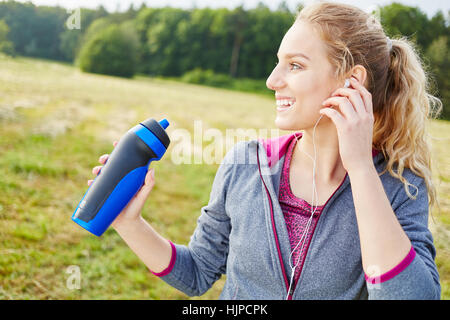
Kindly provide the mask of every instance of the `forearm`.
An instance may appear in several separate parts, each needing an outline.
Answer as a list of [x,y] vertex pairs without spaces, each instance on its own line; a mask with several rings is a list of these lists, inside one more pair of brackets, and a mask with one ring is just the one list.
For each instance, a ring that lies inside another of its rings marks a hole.
[[166,269],[169,265],[172,253],[172,249],[169,241],[160,235],[141,217],[135,221],[120,225],[115,227],[115,229],[130,248],[145,264],[153,273],[158,273]]
[[359,232],[362,258],[364,272],[371,277],[378,276],[394,268],[408,253],[411,247],[411,242],[402,228],[396,217],[389,200],[386,195],[384,188],[376,170],[374,166],[368,166],[367,168],[353,172],[349,172]]

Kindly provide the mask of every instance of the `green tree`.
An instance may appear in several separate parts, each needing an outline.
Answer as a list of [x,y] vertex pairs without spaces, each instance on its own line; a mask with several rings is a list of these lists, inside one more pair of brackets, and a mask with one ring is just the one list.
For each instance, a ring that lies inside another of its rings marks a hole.
[[439,98],[441,99],[443,106],[441,117],[450,121],[450,81],[449,77],[450,69],[450,61],[449,38],[445,36],[441,36],[433,41],[427,50],[426,55],[430,62],[432,75],[434,80],[435,89],[437,89]]
[[[100,6],[99,8],[95,10],[83,8],[80,9],[81,25],[81,29],[75,29],[71,30],[67,28],[60,34],[60,50],[63,56],[66,61],[75,61],[76,58],[83,43],[87,42],[88,37],[86,35],[90,29],[92,31],[91,25],[99,21],[105,20],[101,18],[108,16],[108,14],[104,8]],[[91,33],[94,34],[95,32]]]
[[60,36],[60,51],[61,51],[63,55],[65,60],[70,61],[74,61],[75,58],[78,52],[83,34],[79,31],[79,30],[76,29],[72,30],[67,30],[61,33]]
[[181,21],[189,19],[190,12],[182,9],[166,7],[167,8],[148,8],[141,11],[138,16],[138,20],[135,24],[140,38],[143,42],[142,53],[143,64],[145,73],[170,76],[177,75],[181,75],[180,68],[180,40],[176,35],[176,31]]
[[230,69],[229,73],[231,77],[236,77],[237,73],[240,51],[244,41],[244,32],[248,25],[248,17],[242,6],[235,9],[230,16],[229,20],[232,32],[234,36],[231,58],[230,65]]
[[417,7],[411,7],[399,3],[395,3],[381,7],[380,10],[381,22],[389,37],[404,35],[408,37],[416,42],[422,49],[426,49],[433,39],[433,35],[428,33],[430,32],[429,26],[430,24],[427,15]]
[[248,28],[246,28],[243,44],[241,50],[240,60],[241,62],[238,68],[238,77],[244,77],[257,78],[259,79],[268,77],[274,66],[277,59],[276,54],[280,43],[283,36],[290,27],[294,21],[294,14],[284,11],[277,11],[273,12],[268,8],[261,4],[258,7],[248,11]]
[[131,77],[135,74],[138,62],[138,47],[139,45],[137,36],[134,30],[117,25],[110,25],[93,36],[85,43],[80,52],[78,61],[81,71],[125,77]]
[[9,28],[5,21],[4,20],[0,20],[0,53],[2,53],[13,56],[14,54],[14,48],[13,44],[8,38]]
[[179,61],[178,68],[180,73],[197,68],[214,70],[216,72],[222,72],[228,68],[228,61],[224,64],[222,59],[230,57],[223,52],[226,51],[226,45],[220,40],[225,40],[226,35],[220,32],[226,30],[222,24],[219,28],[220,30],[218,33],[218,26],[221,22],[220,17],[226,16],[227,9],[214,10],[206,8],[204,9],[196,9],[192,10],[188,18],[181,20],[178,24],[174,36],[176,40],[177,60]]

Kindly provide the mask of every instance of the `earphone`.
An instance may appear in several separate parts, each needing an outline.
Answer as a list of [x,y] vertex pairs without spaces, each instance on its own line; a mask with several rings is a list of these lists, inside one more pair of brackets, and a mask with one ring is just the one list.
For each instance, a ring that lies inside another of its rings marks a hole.
[[[305,242],[306,236],[312,222],[312,219],[317,209],[317,204],[314,208],[314,200],[317,199],[317,191],[315,181],[316,156],[315,133],[316,127],[319,122],[322,118],[324,114],[322,114],[316,123],[313,129],[313,140],[314,158],[307,153],[302,150],[302,152],[306,154],[313,162],[313,177],[312,190],[311,211],[311,215],[307,222],[305,229],[302,234],[297,244],[291,252],[289,256],[289,265],[291,269],[291,277],[289,286],[286,298],[288,300],[293,283],[294,278],[296,269],[300,261],[302,254]],[[301,242],[302,244],[296,263],[293,267],[292,262],[292,256],[295,251]],[[350,84],[350,79],[345,79],[344,88],[349,88]],[[295,134],[296,141],[298,142],[298,138]]]
[[348,79],[345,79],[344,89],[345,88],[349,88],[350,84],[350,79],[346,78]]

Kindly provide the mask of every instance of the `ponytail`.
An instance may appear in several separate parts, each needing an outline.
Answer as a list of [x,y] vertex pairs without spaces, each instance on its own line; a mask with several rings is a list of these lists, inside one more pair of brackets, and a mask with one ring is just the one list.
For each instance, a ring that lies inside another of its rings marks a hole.
[[[384,106],[375,117],[374,130],[374,147],[382,151],[388,162],[384,172],[388,171],[393,176],[399,179],[404,183],[405,191],[410,198],[415,199],[417,194],[410,194],[409,186],[416,187],[408,182],[402,175],[405,167],[424,179],[427,186],[430,206],[439,205],[436,190],[432,180],[431,140],[427,130],[428,120],[437,117],[442,109],[442,104],[437,98],[428,93],[429,89],[429,83],[426,72],[413,43],[405,38],[391,39],[392,45],[389,55],[390,59],[386,84],[383,98]],[[397,170],[392,170],[396,164]]]

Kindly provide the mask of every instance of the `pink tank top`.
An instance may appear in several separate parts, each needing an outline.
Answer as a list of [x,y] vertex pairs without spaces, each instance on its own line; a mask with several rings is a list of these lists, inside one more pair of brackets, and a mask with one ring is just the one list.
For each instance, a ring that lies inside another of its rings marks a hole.
[[[295,272],[294,279],[294,283],[296,284],[302,269],[305,256],[317,222],[324,206],[317,206],[312,221],[304,240],[300,245],[297,245],[302,236],[308,221],[311,216],[311,207],[309,203],[303,199],[296,197],[291,191],[289,177],[289,171],[292,154],[294,148],[297,141],[298,140],[294,139],[290,143],[285,158],[280,183],[279,202],[284,215],[290,242],[291,250],[295,250],[291,257],[291,266],[295,266],[298,262]],[[309,186],[311,186],[311,181],[304,182]],[[301,251],[302,245],[303,247],[303,251]]]

